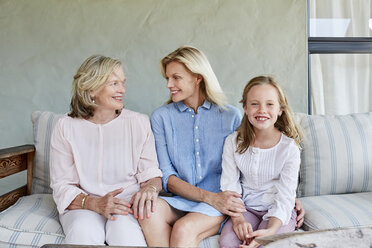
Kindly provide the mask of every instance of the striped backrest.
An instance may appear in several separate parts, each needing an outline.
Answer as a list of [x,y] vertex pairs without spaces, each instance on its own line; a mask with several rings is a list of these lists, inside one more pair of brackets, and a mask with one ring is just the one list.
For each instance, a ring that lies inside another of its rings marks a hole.
[[43,111],[36,111],[32,113],[31,118],[33,125],[34,143],[36,148],[34,162],[33,178],[32,189],[32,194],[41,194],[52,193],[50,186],[49,153],[50,155],[50,140],[52,131],[55,124],[58,119],[64,115],[60,114],[56,114],[51,112]]
[[301,153],[301,158],[300,177],[298,189],[298,197],[320,195],[372,191],[372,112],[366,113],[343,115],[309,115],[296,113],[296,118],[303,129],[304,134],[303,149]]

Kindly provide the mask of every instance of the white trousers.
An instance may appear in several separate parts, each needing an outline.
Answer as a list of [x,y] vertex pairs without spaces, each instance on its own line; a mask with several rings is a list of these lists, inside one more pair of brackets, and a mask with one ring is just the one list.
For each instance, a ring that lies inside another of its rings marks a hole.
[[65,243],[68,244],[95,245],[104,245],[105,241],[108,245],[115,246],[147,246],[140,226],[137,220],[131,214],[127,215],[115,215],[116,220],[112,221],[95,212],[88,210],[81,209],[77,210],[71,210],[59,216],[65,235]]

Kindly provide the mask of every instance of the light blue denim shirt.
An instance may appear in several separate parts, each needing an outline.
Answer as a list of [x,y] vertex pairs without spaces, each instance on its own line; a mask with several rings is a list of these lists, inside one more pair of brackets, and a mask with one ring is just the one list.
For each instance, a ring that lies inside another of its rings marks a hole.
[[[169,176],[174,175],[183,180],[193,185],[208,191],[215,192],[220,192],[220,180],[222,169],[222,156],[224,141],[226,137],[234,131],[240,125],[241,119],[241,113],[237,108],[230,105],[227,106],[227,110],[220,110],[217,105],[205,101],[203,105],[199,107],[196,115],[193,109],[189,108],[182,102],[171,103],[157,109],[152,113],[151,120],[152,129],[155,137],[156,148],[159,164],[163,174],[163,189],[167,191],[167,184]],[[198,212],[209,215],[216,216],[220,215],[219,212],[207,204],[190,201],[177,196],[164,198],[171,205],[179,210],[191,212]]]

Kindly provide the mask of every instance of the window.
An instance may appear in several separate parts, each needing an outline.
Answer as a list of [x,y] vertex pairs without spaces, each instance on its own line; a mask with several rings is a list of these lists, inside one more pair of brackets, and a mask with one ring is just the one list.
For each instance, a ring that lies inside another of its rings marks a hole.
[[314,114],[343,114],[372,111],[372,5],[371,0],[308,0],[309,32],[308,44],[309,52],[309,113]]

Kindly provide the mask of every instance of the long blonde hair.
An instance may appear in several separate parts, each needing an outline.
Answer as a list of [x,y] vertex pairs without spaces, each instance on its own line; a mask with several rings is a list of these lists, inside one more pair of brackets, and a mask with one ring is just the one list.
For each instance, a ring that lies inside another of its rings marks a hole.
[[[221,88],[217,78],[206,56],[199,50],[191,46],[182,46],[169,54],[161,60],[160,64],[162,76],[166,79],[166,67],[170,62],[175,61],[183,64],[191,73],[201,75],[203,79],[200,85],[200,89],[205,96],[208,101],[217,105],[222,109],[226,109],[227,99],[224,93]],[[172,103],[171,96],[167,103]]]
[[[279,85],[272,77],[266,76],[259,76],[250,80],[244,88],[241,102],[244,108],[247,103],[247,95],[251,88],[257,85],[266,85],[268,84],[272,86],[277,90],[279,103],[281,108],[282,112],[281,116],[278,116],[275,126],[278,130],[295,141],[298,147],[301,148],[300,145],[303,136],[301,130],[299,126],[296,122],[292,111],[289,105],[286,97],[283,91]],[[255,139],[255,135],[254,130],[252,125],[249,121],[247,115],[245,114],[240,125],[237,130],[237,148],[236,152],[243,153],[248,149],[250,145]]]
[[82,118],[86,119],[94,115],[94,110],[97,105],[95,104],[91,94],[95,92],[98,92],[103,89],[109,77],[114,70],[119,66],[121,66],[121,62],[119,60],[104,56],[100,55],[92,55],[84,61],[77,71],[73,78],[74,78],[73,82],[72,97],[70,105],[70,111],[69,116],[75,118]]

